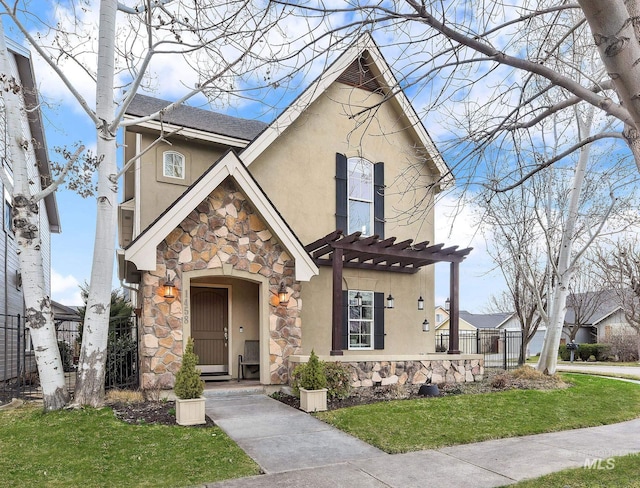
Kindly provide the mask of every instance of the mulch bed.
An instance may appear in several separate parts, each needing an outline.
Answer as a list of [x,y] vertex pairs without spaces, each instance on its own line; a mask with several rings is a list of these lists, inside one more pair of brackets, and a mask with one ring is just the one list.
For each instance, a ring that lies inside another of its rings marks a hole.
[[[140,425],[145,424],[177,425],[175,414],[175,401],[146,401],[144,402],[115,402],[108,405],[113,409],[116,418],[130,424],[136,424]],[[207,416],[205,416],[206,424],[197,425],[192,427],[211,427],[215,425],[213,421]]]
[[[531,377],[517,377],[508,372],[492,370],[486,373],[485,378],[482,382],[449,384],[439,385],[440,396],[447,396],[465,394],[476,394],[503,391],[513,389],[534,389],[543,390],[563,388],[571,386],[561,381],[558,377],[541,377],[536,375]],[[352,390],[351,394],[347,399],[327,398],[327,410],[333,410],[348,407],[377,403],[383,401],[426,398],[418,393],[421,385],[391,385],[387,386],[377,386]],[[300,409],[300,401],[298,397],[282,392],[272,394],[273,398],[294,408]]]
[[[558,377],[544,377],[532,374],[524,377],[519,377],[510,372],[498,371],[489,371],[482,382],[449,384],[439,386],[441,396],[487,393],[515,389],[535,389],[542,390],[564,388],[571,386],[561,381]],[[175,415],[175,401],[114,401],[109,404],[118,419],[130,424],[150,424],[177,425]],[[391,385],[355,389],[347,399],[328,399],[327,405],[329,410],[375,403],[383,401],[419,398],[424,398],[417,393],[421,385]],[[272,397],[294,408],[300,409],[300,398],[281,392],[276,392]],[[216,424],[206,415],[206,423],[195,427],[210,427]]]

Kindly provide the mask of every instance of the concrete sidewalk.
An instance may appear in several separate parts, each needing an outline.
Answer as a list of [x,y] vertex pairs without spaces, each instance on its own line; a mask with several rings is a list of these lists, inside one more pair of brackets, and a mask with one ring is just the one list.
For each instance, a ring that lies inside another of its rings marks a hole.
[[207,414],[260,465],[266,474],[204,485],[208,487],[243,488],[273,486],[280,487],[357,488],[374,487],[415,488],[495,487],[569,468],[582,467],[590,460],[640,452],[640,419],[612,425],[498,440],[395,455],[386,454],[308,415],[263,395],[234,396],[207,398]]

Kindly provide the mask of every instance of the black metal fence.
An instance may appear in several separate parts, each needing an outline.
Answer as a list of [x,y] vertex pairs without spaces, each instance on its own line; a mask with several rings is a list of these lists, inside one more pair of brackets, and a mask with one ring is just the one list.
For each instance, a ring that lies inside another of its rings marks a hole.
[[[485,367],[501,368],[506,370],[516,368],[524,362],[521,352],[522,348],[522,331],[497,330],[493,329],[478,329],[474,331],[459,331],[459,348],[462,353],[467,354],[483,354]],[[449,345],[449,331],[436,332],[436,352],[447,352]]]
[[[0,315],[0,404],[14,398],[33,400],[41,398],[41,393],[34,353],[32,349],[29,330],[25,328],[23,316]],[[138,387],[138,341],[136,316],[110,321],[108,338],[105,383],[105,389],[119,388],[134,389]],[[82,323],[77,320],[56,321],[56,333],[67,387],[72,394],[75,389],[76,371],[78,363],[82,338]]]

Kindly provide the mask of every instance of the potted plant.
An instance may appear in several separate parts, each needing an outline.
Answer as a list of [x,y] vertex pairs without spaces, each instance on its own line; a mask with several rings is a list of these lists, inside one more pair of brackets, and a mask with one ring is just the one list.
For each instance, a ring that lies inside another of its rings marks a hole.
[[327,380],[325,374],[323,364],[312,349],[308,362],[300,367],[298,378],[298,382],[300,394],[300,408],[306,412],[314,412],[327,410]]
[[200,377],[200,371],[196,366],[198,362],[198,357],[193,351],[193,339],[189,337],[183,357],[181,366],[176,376],[174,391],[177,397],[176,404],[176,420],[179,425],[194,425],[206,423],[205,416],[205,399],[202,395],[204,388],[204,383]]

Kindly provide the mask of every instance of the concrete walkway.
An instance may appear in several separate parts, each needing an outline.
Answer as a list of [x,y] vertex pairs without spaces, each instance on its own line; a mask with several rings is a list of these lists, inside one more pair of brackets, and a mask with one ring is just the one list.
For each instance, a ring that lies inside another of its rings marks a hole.
[[389,455],[304,413],[263,395],[240,395],[208,396],[206,413],[250,456],[260,465],[266,474],[204,485],[208,487],[251,488],[255,487],[364,488],[374,487],[415,488],[497,487],[568,468],[582,467],[595,458],[603,459],[604,466],[607,458],[640,452],[640,419],[613,425],[498,440],[395,455]]
[[640,366],[620,366],[597,363],[599,364],[575,362],[572,364],[563,363],[557,365],[557,371],[564,372],[594,373],[599,374],[613,375],[620,374],[634,377],[640,380]]

